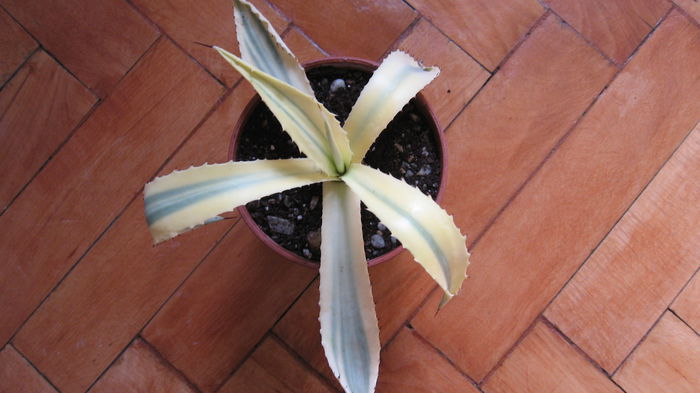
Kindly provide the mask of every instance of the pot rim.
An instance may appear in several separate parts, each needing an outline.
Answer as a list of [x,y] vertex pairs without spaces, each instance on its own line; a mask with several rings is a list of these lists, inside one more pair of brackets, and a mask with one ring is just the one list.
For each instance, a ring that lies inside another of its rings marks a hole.
[[[306,267],[318,270],[320,263],[305,258],[283,247],[267,235],[255,222],[245,205],[242,205],[236,208],[239,215],[254,234],[266,245],[287,260]],[[423,94],[419,92],[415,98],[421,111],[432,120],[430,127],[437,138],[441,164],[441,175],[436,200],[439,204],[442,199],[447,181],[447,154],[446,143],[442,129],[436,116]],[[303,63],[304,70],[321,66],[329,66],[356,69],[372,72],[380,65],[376,62],[360,58],[332,56]],[[257,93],[248,103],[237,120],[231,139],[228,156],[230,160],[235,160],[235,155],[240,141],[238,137],[240,130],[252,111],[262,99]],[[405,249],[402,245],[392,250],[375,258],[368,260],[368,266],[373,266],[392,259],[400,254]]]

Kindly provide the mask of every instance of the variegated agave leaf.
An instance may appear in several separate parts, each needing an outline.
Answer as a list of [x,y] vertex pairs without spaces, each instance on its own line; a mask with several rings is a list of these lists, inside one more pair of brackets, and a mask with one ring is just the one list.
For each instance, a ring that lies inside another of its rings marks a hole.
[[343,182],[328,182],[323,185],[322,235],[320,275],[320,318],[322,343],[329,365],[346,392],[359,393],[373,392],[378,373],[380,347],[378,326],[370,284],[367,263],[365,256],[360,215],[360,200]]
[[330,176],[334,176],[344,173],[352,158],[352,154],[346,133],[341,127],[337,119],[312,96],[270,75],[247,63],[238,57],[219,47],[214,47],[228,62],[248,80],[281,124],[283,128],[296,143],[300,150],[317,163],[322,170]]
[[217,215],[231,210],[238,206],[276,192],[332,179],[318,169],[311,159],[287,159],[283,160],[264,160],[244,162],[232,162],[194,167],[157,178],[145,186],[145,211],[150,231],[156,243],[166,240],[200,225],[216,220]]
[[447,297],[453,297],[460,288],[465,277],[469,259],[469,254],[466,247],[466,239],[455,225],[452,217],[445,212],[437,203],[417,189],[398,179],[362,164],[353,164],[341,178],[360,198],[366,205],[381,221],[425,269],[430,275],[443,289]]
[[436,67],[423,67],[409,55],[400,51],[394,51],[385,58],[362,91],[343,127],[347,131],[353,156],[353,162],[361,162],[367,151],[379,135],[405,104],[438,75],[440,70]]
[[235,0],[234,5],[234,12],[237,36],[241,53],[241,58],[246,62],[256,67],[262,71],[296,88],[309,95],[315,96],[303,69],[296,58],[273,28],[270,22],[251,4],[245,0]]

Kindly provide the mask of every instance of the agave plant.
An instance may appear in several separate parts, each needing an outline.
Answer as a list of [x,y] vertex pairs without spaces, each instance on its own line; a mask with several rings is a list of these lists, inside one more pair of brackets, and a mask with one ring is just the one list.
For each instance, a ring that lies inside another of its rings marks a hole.
[[322,230],[320,277],[320,316],[322,344],[331,369],[347,392],[373,392],[378,374],[380,349],[377,319],[375,314],[362,235],[360,204],[361,199],[445,291],[443,304],[458,291],[465,277],[469,256],[463,236],[449,215],[428,196],[404,182],[361,163],[369,147],[390,121],[415,94],[437,76],[439,70],[434,67],[424,67],[407,54],[397,51],[387,56],[373,74],[342,127],[334,115],[316,100],[304,70],[264,16],[246,0],[235,0],[234,16],[241,58],[219,47],[212,47],[249,81],[307,158],[232,162],[194,167],[157,178],[145,186],[145,214],[155,243],[164,241],[200,225],[220,220],[220,214],[270,194],[323,181]]

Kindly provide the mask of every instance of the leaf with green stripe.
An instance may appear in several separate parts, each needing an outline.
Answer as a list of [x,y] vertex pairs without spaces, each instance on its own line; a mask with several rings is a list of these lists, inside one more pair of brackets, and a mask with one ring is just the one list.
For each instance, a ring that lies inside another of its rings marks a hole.
[[237,36],[241,53],[241,58],[266,73],[312,96],[314,95],[313,91],[303,69],[296,58],[273,28],[270,22],[253,6],[247,0],[234,0],[234,11]]
[[249,81],[290,136],[304,154],[315,161],[324,172],[332,176],[344,173],[352,158],[352,154],[346,132],[341,127],[337,119],[321,104],[312,96],[272,76],[245,62],[236,56],[219,47],[214,47],[227,61]]
[[437,203],[417,189],[391,176],[362,164],[353,164],[341,178],[360,198],[366,205],[410,252],[443,289],[448,297],[454,296],[460,288],[466,274],[466,270],[469,263],[469,254],[466,247],[466,239],[455,225],[452,216],[448,215]]
[[323,201],[320,279],[320,318],[322,343],[329,365],[347,393],[373,393],[378,374],[380,348],[379,333],[365,255],[360,214],[360,200],[343,182],[328,182],[323,184]]
[[157,178],[145,186],[144,196],[146,216],[151,233],[156,243],[166,240],[200,225],[218,220],[217,215],[231,210],[246,203],[274,193],[297,187],[333,179],[320,171],[311,159],[266,160],[239,162],[232,162],[194,167]]
[[440,70],[436,67],[423,67],[409,55],[400,51],[394,51],[385,58],[362,91],[343,127],[347,131],[353,156],[353,162],[361,162],[367,151],[379,135],[405,104],[438,75]]

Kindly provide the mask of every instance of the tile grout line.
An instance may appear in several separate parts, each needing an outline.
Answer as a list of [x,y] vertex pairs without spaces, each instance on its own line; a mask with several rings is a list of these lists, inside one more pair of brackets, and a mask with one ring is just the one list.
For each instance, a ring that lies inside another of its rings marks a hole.
[[[614,384],[617,385],[617,382],[613,381],[612,376],[594,359],[580,347],[559,328],[555,323],[551,321],[542,313],[537,319],[546,325],[559,336],[570,346],[595,368]],[[618,385],[618,387],[624,392],[624,389]]]
[[[402,43],[412,34],[416,27],[420,22],[422,18],[419,13],[406,27],[399,35],[387,48],[380,57],[380,59],[383,59],[391,53],[392,51],[397,50],[401,43]],[[415,57],[412,54],[411,57]]]
[[314,375],[315,375],[328,387],[333,391],[341,393],[332,383],[328,378],[319,371],[314,368],[308,361],[299,354],[280,337],[271,330],[268,332],[268,336],[275,340],[293,357],[298,361],[309,371]]
[[[563,17],[547,2],[549,0],[536,0],[542,7],[548,10],[558,18],[560,22],[564,24],[574,32],[581,39],[589,46],[595,50],[599,54],[611,64],[615,67],[619,69],[623,67],[624,62],[620,63],[617,62],[610,57],[600,48],[591,40],[585,36],[577,29],[572,25]],[[653,30],[653,27],[650,28]]]
[[626,392],[617,382],[613,380],[611,375],[597,362],[580,347],[551,321],[542,313],[537,319],[549,327],[548,328],[552,330],[587,361],[595,368],[605,376],[608,380],[619,388],[622,392]]
[[[19,332],[48,299],[60,286],[67,278],[84,258],[122,216],[122,215],[141,194],[140,188],[127,202],[122,208],[118,209],[117,213],[114,217],[104,229],[100,231],[95,239],[77,259],[64,275],[57,282],[48,293],[13,333],[7,342],[12,342]],[[225,97],[233,91],[233,89],[224,92],[204,115],[200,121],[196,124],[190,132],[149,178],[150,180],[157,175],[172,159],[206,121],[211,115],[222,103]],[[160,38],[153,43],[147,52],[151,52]],[[135,65],[143,61],[144,54]]]
[[[571,30],[576,36],[587,44],[591,48],[610,64],[617,69],[621,69],[624,63],[619,63],[614,60],[610,57],[600,48],[592,41],[586,37],[565,19],[554,10],[549,8],[552,14],[556,16],[559,20],[560,24],[563,24],[567,28]],[[653,26],[650,31],[654,30]]]
[[[17,98],[17,97],[21,92],[27,81],[31,75],[30,71],[20,83],[20,85],[17,90],[7,104],[6,108],[0,115],[0,123],[2,121],[9,110],[13,105]],[[39,52],[39,50],[35,50],[32,54],[29,59],[28,57],[23,64],[26,64],[31,58],[34,54]],[[16,73],[12,75],[14,76],[8,82],[13,79],[15,74],[19,73],[19,68]]]
[[[700,280],[700,265],[696,270],[682,287],[678,293],[674,296],[673,300],[668,304],[668,310],[673,312],[677,316],[687,325],[694,331],[698,334],[700,334],[700,332],[695,330],[686,320],[676,313],[676,311],[672,307],[675,302],[681,295],[695,278],[698,277]],[[698,124],[700,125],[700,121]]]
[[[4,83],[0,83],[0,94],[3,90],[28,63],[35,54],[42,50],[41,46],[37,43],[36,47],[30,52],[16,68],[8,77]],[[1,10],[1,5],[0,8]]]
[[[497,69],[491,70],[487,67],[470,53],[435,24],[432,20],[422,13],[417,12],[418,16],[415,20],[424,20],[432,26],[441,34],[445,37],[458,48],[483,69],[487,72],[491,74],[495,73]],[[413,9],[416,10],[412,6],[408,5]],[[407,1],[403,0],[405,4]],[[395,44],[398,40],[394,42]]]
[[[76,125],[59,144],[40,167],[36,171],[24,185],[20,189],[0,212],[0,218],[21,195],[24,191],[34,180],[60,151],[63,147],[73,136],[87,121],[102,104],[110,97],[112,92],[108,93],[102,98],[89,89],[62,64],[40,45],[36,51],[43,51],[49,55],[63,69],[67,72],[92,94],[96,100],[92,107],[87,111]],[[129,74],[156,45],[160,39],[159,35],[151,44],[138,58],[126,72],[115,84],[112,90],[118,86],[125,77]]]
[[[19,26],[34,40],[38,47],[40,49],[47,53],[50,57],[71,75],[75,79],[87,90],[98,99],[102,98],[99,94],[90,87],[79,78],[67,67],[50,51],[46,48],[44,46],[39,39],[26,28],[0,3],[0,8]],[[138,61],[138,58],[134,63],[135,65]],[[118,80],[114,85],[118,84]],[[150,45],[149,47],[146,52],[150,49]]]
[[288,24],[292,24],[293,22],[292,18],[287,15],[275,4],[270,0],[259,0],[262,1],[266,4],[275,12],[281,16]]
[[501,69],[520,48],[530,37],[545,21],[552,13],[549,9],[545,9],[543,13],[531,24],[526,32],[520,36],[507,53],[503,57],[500,61],[494,68],[492,72],[494,74]]
[[[637,349],[646,339],[657,325],[666,313],[668,311],[672,312],[676,317],[677,315],[671,308],[671,306],[680,295],[690,282],[700,269],[700,266],[696,271],[682,287],[669,303],[667,307],[662,310],[659,316],[656,320],[649,328],[642,337],[629,351],[617,367],[613,371],[610,375],[612,376],[616,375],[627,361],[634,353]],[[687,323],[681,318],[679,318],[683,323],[687,325]],[[691,326],[691,330],[695,331]]]
[[628,56],[626,60],[620,65],[620,69],[624,69],[634,58],[640,50],[644,45],[656,31],[660,26],[669,16],[676,8],[672,2],[672,5],[666,13],[658,20],[656,24],[643,38],[640,42]]
[[277,325],[297,302],[315,282],[319,276],[317,273],[299,293],[294,300],[289,303],[289,304],[276,320],[270,325],[270,328],[265,331],[261,337],[248,351],[245,355],[231,370],[226,378],[218,385],[214,391],[218,392],[225,384],[243,365],[251,356],[262,343],[268,334],[274,334],[273,330]]
[[514,343],[498,360],[494,365],[478,383],[479,386],[484,386],[492,376],[503,364],[510,356],[515,350],[530,333],[534,328],[540,318],[541,313],[536,316],[522,333],[518,337]]
[[[668,1],[672,4],[672,8],[675,7],[677,11],[686,17],[691,23],[692,24],[699,28],[700,28],[700,20],[697,20],[692,16],[681,6],[674,1],[676,0],[670,0]],[[695,0],[693,1],[697,1],[699,0]]]
[[[480,391],[483,391],[478,383],[473,379],[463,370],[459,367],[444,353],[440,349],[435,346],[415,329],[409,326],[408,329],[418,340],[438,354],[441,357],[445,360],[461,375],[466,379],[469,383]],[[388,342],[385,346],[388,346]]]
[[29,358],[22,353],[19,349],[10,343],[7,343],[3,350],[9,347],[15,350],[30,367],[36,371],[38,375],[44,379],[56,392],[60,393],[61,391],[41,370],[29,360]]
[[92,389],[101,379],[112,367],[116,363],[138,338],[138,334],[137,336],[132,337],[129,341],[109,363],[99,374],[87,387],[84,392],[89,393]]
[[314,41],[311,38],[308,34],[301,29],[302,28],[291,21],[286,31],[285,29],[285,34],[279,34],[283,39],[286,38],[289,33],[293,30],[300,34],[303,38],[307,40],[313,47],[320,52],[322,56],[327,57],[331,56],[326,50],[322,48]]
[[[147,340],[139,334],[134,338],[140,340],[147,348],[150,352],[158,358],[162,365],[169,369],[181,378],[190,389],[196,393],[202,393],[203,391],[195,384],[180,370],[176,367],[163,356],[160,351]],[[109,366],[106,370],[110,370]]]
[[238,79],[231,82],[231,88],[225,82],[215,75],[176,40],[171,37],[169,33],[154,21],[147,16],[146,13],[142,12],[140,8],[133,3],[133,0],[123,0],[138,14],[148,23],[149,23],[157,30],[160,35],[165,37],[187,57],[201,68],[220,85],[227,89],[233,89],[242,78],[238,73]]
[[688,328],[692,331],[695,335],[700,336],[700,332],[698,331],[686,321],[672,309],[670,307],[666,309],[666,311],[672,314],[677,318]]
[[15,202],[43,170],[69,141],[72,137],[85,123],[93,114],[102,103],[101,99],[97,98],[95,102],[81,118],[73,128],[69,132],[66,136],[49,155],[47,158],[22,186],[10,200],[8,201],[6,206],[0,209],[0,217],[2,217],[11,207]]

